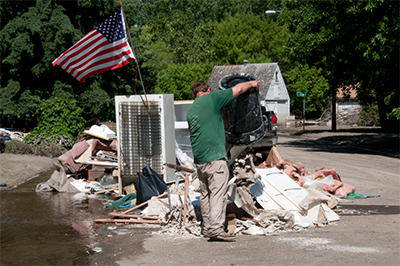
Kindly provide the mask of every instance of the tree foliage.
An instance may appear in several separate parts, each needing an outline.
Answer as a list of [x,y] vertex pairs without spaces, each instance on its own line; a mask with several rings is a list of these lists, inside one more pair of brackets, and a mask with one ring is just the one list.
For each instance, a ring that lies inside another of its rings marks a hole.
[[185,100],[194,99],[191,89],[191,84],[195,81],[202,80],[206,81],[208,80],[213,67],[212,64],[205,65],[195,64],[176,64],[168,66],[168,68],[160,72],[159,82],[155,89],[155,93],[169,93],[174,94],[174,100]]
[[[385,119],[389,112],[399,107],[398,79],[392,78],[398,75],[398,42],[399,19],[397,2],[380,0],[340,1],[260,0],[248,1],[226,0],[122,0],[139,68],[133,63],[119,69],[91,77],[81,84],[61,68],[50,63],[111,14],[120,4],[115,0],[92,1],[84,0],[70,1],[52,0],[22,1],[0,1],[1,20],[0,43],[1,61],[0,114],[3,124],[29,130],[38,124],[38,109],[43,101],[51,99],[63,99],[68,102],[74,102],[87,126],[97,119],[104,120],[114,119],[114,96],[126,94],[147,93],[173,93],[176,99],[192,99],[190,84],[196,80],[207,80],[215,64],[241,64],[245,58],[250,63],[278,62],[286,80],[295,113],[302,109],[294,93],[301,91],[312,93],[313,97],[307,98],[307,112],[316,116],[326,105],[328,96],[335,97],[336,88],[345,84],[359,84],[358,93],[361,102],[379,106],[381,120]],[[269,16],[264,12],[269,9],[284,10],[277,14]]]
[[237,14],[234,16],[228,16],[222,21],[216,24],[213,36],[211,42],[214,52],[213,51],[214,62],[219,62],[222,64],[235,64],[242,63],[245,58],[249,63],[270,62],[277,62],[283,55],[283,48],[287,38],[287,32],[284,27],[279,26],[268,17],[262,16],[257,16],[247,13],[245,14]]
[[82,115],[82,109],[76,104],[78,103],[74,100],[56,97],[43,101],[40,105],[37,111],[39,114],[39,123],[26,138],[27,143],[35,139],[40,139],[44,141],[51,141],[56,138],[58,140],[63,139],[70,142],[79,134],[82,133],[85,124]]
[[398,106],[398,79],[393,79],[393,75],[398,75],[398,62],[399,42],[398,38],[399,22],[399,3],[394,1],[373,0],[351,1],[317,1],[283,0],[284,11],[279,19],[289,27],[290,35],[287,51],[291,62],[299,62],[322,69],[324,77],[328,80],[332,91],[331,96],[335,97],[337,88],[347,85],[361,84],[358,88],[358,96],[362,103],[377,102],[379,107],[381,123],[385,128],[387,113],[385,104],[394,107]]
[[[0,113],[2,117],[2,121],[10,126],[25,128],[29,130],[37,124],[36,110],[42,101],[60,95],[78,100],[78,105],[85,109],[84,118],[91,124],[97,117],[101,119],[113,119],[113,108],[110,104],[116,94],[129,94],[135,81],[131,78],[136,70],[131,66],[92,77],[83,84],[79,83],[70,75],[59,67],[54,67],[50,63],[106,18],[119,4],[111,0],[103,1],[52,1],[39,0],[35,1],[1,1],[1,7],[6,13],[4,17],[9,19],[0,32],[0,50],[2,57]],[[98,106],[110,108],[105,110],[99,110]],[[20,3],[23,8],[19,11]]]
[[[222,31],[216,31],[216,27],[228,27],[228,23],[223,21],[228,17],[233,17],[237,14],[252,13],[244,18],[236,20],[251,27],[255,27],[253,36],[246,37],[254,44],[267,35],[263,33],[259,36],[257,29],[264,29],[263,24],[268,23],[258,18],[264,15],[265,10],[274,8],[281,2],[276,0],[257,0],[250,3],[241,1],[229,0],[215,1],[211,0],[153,1],[128,0],[124,4],[134,41],[134,44],[143,75],[144,84],[148,91],[153,92],[155,87],[160,88],[159,83],[164,81],[162,73],[168,68],[175,68],[175,64],[179,65],[186,64],[216,64],[229,61],[227,57],[231,54],[224,53],[225,49],[218,45],[218,41],[223,41],[223,44],[231,45],[227,34],[233,36],[237,30],[233,27],[227,28],[223,36],[217,37]],[[271,42],[276,41],[279,37],[264,39],[265,44],[253,45],[259,50],[252,52],[250,43],[246,48],[241,49],[245,52],[243,56],[249,58],[253,58],[255,62],[264,62],[266,51],[260,58],[260,51]],[[233,63],[242,63],[237,58]],[[262,24],[250,23],[255,21]],[[241,32],[245,31],[243,25]],[[229,34],[227,30],[233,30]],[[249,22],[245,20],[250,17]],[[172,73],[170,70],[166,72]]]
[[303,101],[303,97],[297,97],[297,92],[305,92],[307,96],[305,98],[305,110],[307,118],[318,118],[328,105],[330,96],[329,85],[326,79],[321,74],[322,70],[315,67],[310,67],[306,65],[297,64],[294,68],[287,72],[284,76],[287,87],[291,100],[291,109],[294,115],[302,118]]

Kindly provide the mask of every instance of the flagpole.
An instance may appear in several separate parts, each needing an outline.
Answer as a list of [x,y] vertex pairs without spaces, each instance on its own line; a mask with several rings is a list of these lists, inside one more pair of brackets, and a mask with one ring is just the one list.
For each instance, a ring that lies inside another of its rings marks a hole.
[[[134,50],[133,45],[132,39],[129,31],[129,27],[125,16],[125,12],[124,12],[123,8],[122,8],[123,18],[125,22],[126,28],[127,26],[126,32],[128,33],[129,39],[131,45],[131,49],[132,49],[134,55],[137,68],[140,80],[144,94],[146,99],[146,103],[144,104],[148,107],[146,108],[149,109],[148,103],[147,96],[144,86],[144,85],[141,74],[140,69],[138,64],[138,60]],[[121,7],[122,7],[123,7],[122,1],[121,0],[117,1],[120,3]],[[140,94],[139,96],[141,97]],[[144,103],[143,99],[142,100]]]

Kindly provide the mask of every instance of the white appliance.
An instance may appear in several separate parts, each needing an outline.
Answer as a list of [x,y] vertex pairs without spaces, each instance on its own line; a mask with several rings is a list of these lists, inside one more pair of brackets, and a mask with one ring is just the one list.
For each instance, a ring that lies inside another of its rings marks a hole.
[[170,168],[165,167],[164,163],[176,164],[175,147],[174,106],[174,98],[173,94],[154,94],[150,95],[137,95],[115,96],[116,127],[118,144],[118,161],[120,193],[122,194],[122,187],[129,185],[136,181],[138,174],[144,167],[149,166],[163,178],[166,182],[175,180],[174,170]]
[[190,157],[193,159],[193,155],[191,146],[190,137],[190,133],[188,128],[188,124],[186,116],[187,116],[187,112],[189,108],[193,102],[193,100],[188,100],[186,101],[175,101],[174,103],[175,119],[175,137],[178,145],[180,149]]

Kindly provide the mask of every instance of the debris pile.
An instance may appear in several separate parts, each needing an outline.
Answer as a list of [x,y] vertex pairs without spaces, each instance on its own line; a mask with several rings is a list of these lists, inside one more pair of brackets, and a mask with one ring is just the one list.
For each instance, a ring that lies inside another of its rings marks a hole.
[[[118,167],[117,148],[117,143],[115,134],[110,138],[109,130],[107,126],[103,125],[99,126],[93,125],[90,130],[86,130],[80,141],[74,144],[71,150],[70,150],[58,157],[58,159],[65,169],[67,173],[73,174],[77,174],[88,171],[89,176],[91,172],[90,170],[95,166],[102,168],[110,168],[114,169]],[[89,180],[97,178],[95,177],[87,176]],[[93,130],[94,126],[96,128],[102,128],[97,130]],[[100,134],[104,132],[103,136]]]
[[5,148],[5,143],[9,141],[14,140],[23,141],[24,138],[26,134],[22,133],[23,132],[11,131],[9,130],[4,128],[0,128],[0,152],[4,152]]
[[[336,206],[339,198],[332,193],[337,191],[342,185],[333,190],[326,190],[327,186],[320,185],[316,186],[305,182],[310,180],[321,183],[320,179],[332,175],[332,180],[340,180],[334,169],[323,169],[314,173],[307,172],[302,164],[282,159],[275,147],[271,151],[266,161],[256,167],[253,161],[253,154],[248,154],[235,160],[231,168],[231,177],[228,190],[229,200],[226,219],[226,229],[228,233],[248,235],[272,235],[290,231],[298,231],[309,227],[326,225],[339,220],[339,216],[333,210]],[[146,201],[120,214],[113,212],[109,215],[115,219],[95,219],[94,222],[141,223],[152,224],[156,219],[162,228],[156,233],[174,236],[197,237],[201,236],[202,229],[199,199],[200,194],[195,171],[186,167],[167,164],[180,173],[177,182],[168,185],[164,193],[159,193]],[[126,214],[133,211],[137,211],[136,216]],[[298,180],[305,180],[301,187]],[[315,177],[311,178],[312,173]]]
[[[81,192],[97,195],[103,194],[105,199],[105,209],[109,210],[107,218],[93,218],[94,223],[111,223],[142,224],[160,226],[159,234],[186,237],[200,237],[202,233],[199,185],[199,180],[192,164],[182,159],[182,151],[176,153],[179,165],[164,163],[166,167],[173,168],[177,177],[176,182],[167,183],[149,165],[143,169],[134,183],[124,187],[125,195],[121,195],[120,185],[112,173],[107,174],[105,169],[113,171],[118,167],[117,146],[114,134],[105,128],[96,128],[92,127],[80,141],[69,151],[58,158],[62,167],[54,172],[49,181],[37,185],[36,191]],[[355,191],[355,187],[342,182],[335,169],[322,169],[309,173],[302,164],[283,159],[274,146],[265,161],[256,166],[253,153],[236,158],[230,166],[230,179],[228,185],[228,203],[226,221],[227,233],[249,235],[271,235],[289,231],[298,231],[309,227],[326,225],[339,220],[339,215],[333,211],[339,199]],[[104,172],[96,178],[90,173],[94,166],[101,166]],[[82,178],[84,172],[88,173],[86,178]]]
[[283,171],[287,175],[297,182],[296,183],[305,188],[312,189],[321,189],[336,196],[345,197],[349,194],[355,192],[355,187],[349,184],[342,182],[340,177],[337,173],[335,169],[330,169],[322,168],[314,172],[310,172],[306,171],[304,166],[300,162],[298,163],[283,159],[276,148],[273,146],[266,161],[259,166],[259,168],[268,168],[275,167]]
[[36,188],[36,192],[49,191],[96,194],[114,194],[114,198],[118,193],[118,181],[114,179],[115,174],[112,173],[118,168],[117,148],[116,137],[108,127],[104,125],[93,125],[90,130],[86,130],[84,135],[82,135],[81,140],[74,144],[71,150],[68,151],[57,158],[60,163],[59,169],[55,170],[48,181],[38,184]]
[[14,140],[23,141],[24,137],[25,137],[26,133],[19,132],[15,131],[11,131],[4,128],[0,128],[0,138],[5,142],[9,140]]

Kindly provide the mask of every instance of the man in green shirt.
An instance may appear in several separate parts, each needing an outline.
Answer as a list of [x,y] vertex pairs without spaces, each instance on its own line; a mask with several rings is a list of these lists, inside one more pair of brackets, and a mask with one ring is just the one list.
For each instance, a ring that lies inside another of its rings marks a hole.
[[192,83],[192,92],[195,97],[195,100],[187,112],[187,119],[189,126],[192,149],[195,163],[200,183],[200,192],[201,190],[200,202],[203,221],[203,235],[213,241],[235,241],[235,237],[226,233],[224,229],[227,200],[227,185],[229,177],[229,172],[227,164],[227,156],[225,144],[225,133],[223,120],[220,110],[236,97],[253,87],[258,90],[259,82],[255,80],[237,84],[232,88],[224,90],[219,90],[211,92],[208,84],[204,81],[200,81]]

